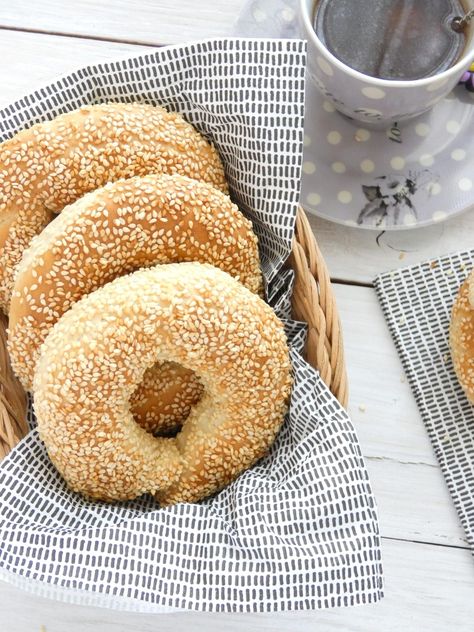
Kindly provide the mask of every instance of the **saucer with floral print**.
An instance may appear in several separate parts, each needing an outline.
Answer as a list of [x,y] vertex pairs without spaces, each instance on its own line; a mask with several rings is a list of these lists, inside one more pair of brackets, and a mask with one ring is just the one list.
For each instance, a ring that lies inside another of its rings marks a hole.
[[368,129],[344,118],[316,89],[308,84],[305,120],[305,146],[301,204],[310,212],[330,220],[366,228],[397,229],[431,224],[445,219],[474,205],[474,100],[468,92],[459,87],[429,112],[413,120],[385,131]]
[[[346,118],[336,111],[332,103],[321,94],[308,78],[306,93],[304,156],[301,199],[301,204],[308,212],[335,222],[371,229],[403,229],[427,225],[444,220],[474,206],[474,94],[460,86],[428,112],[414,119],[393,125],[391,129],[381,131],[365,128],[363,124]],[[244,8],[235,28],[239,35],[270,37],[299,37],[297,0],[251,0]]]

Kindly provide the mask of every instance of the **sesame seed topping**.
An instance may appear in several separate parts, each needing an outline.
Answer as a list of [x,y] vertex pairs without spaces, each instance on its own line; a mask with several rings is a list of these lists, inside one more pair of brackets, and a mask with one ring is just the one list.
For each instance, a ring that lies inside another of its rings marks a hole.
[[[118,278],[75,303],[50,330],[41,349],[34,382],[34,401],[39,431],[52,460],[71,488],[90,497],[111,501],[132,498],[146,492],[154,493],[162,504],[198,500],[219,490],[266,453],[283,421],[291,386],[290,362],[283,327],[271,308],[265,302],[226,273],[208,264],[180,263],[156,266]],[[130,408],[130,399],[147,370],[158,362],[173,363],[195,373],[205,393],[194,407],[176,438],[154,437],[134,422]]]
[[0,306],[7,314],[16,269],[22,254],[32,240],[53,219],[54,215],[86,193],[118,179],[153,173],[181,174],[207,182],[226,192],[227,188],[222,164],[216,150],[188,123],[178,114],[167,112],[164,108],[141,104],[110,103],[92,106],[62,115],[51,121],[38,124],[20,133],[0,145],[0,189],[3,193],[0,203]]
[[474,404],[474,268],[461,286],[456,299],[454,303],[450,327],[450,343],[453,365],[459,381],[465,392],[470,402]]
[[[9,349],[13,367],[26,389],[31,389],[40,347],[53,325],[70,307],[84,296],[117,277],[154,264],[192,260],[211,263],[237,278],[253,292],[262,292],[257,240],[250,223],[226,195],[206,183],[197,182],[184,176],[152,175],[111,183],[67,207],[36,237],[24,254],[19,266],[10,309],[9,336]],[[198,380],[188,372],[183,372],[172,388],[165,373],[162,386],[157,383],[163,368],[148,369],[149,379],[138,387],[131,400],[135,420],[150,432],[166,432],[181,425],[201,395],[202,388]],[[169,230],[155,230],[156,220],[166,219]],[[157,401],[157,392],[163,393],[161,404]],[[155,379],[156,393],[150,388]]]

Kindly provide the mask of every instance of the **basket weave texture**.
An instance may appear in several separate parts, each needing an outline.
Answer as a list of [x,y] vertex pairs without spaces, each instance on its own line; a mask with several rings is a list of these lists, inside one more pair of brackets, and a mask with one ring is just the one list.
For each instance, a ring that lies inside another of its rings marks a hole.
[[[298,320],[306,322],[308,326],[308,333],[305,351],[306,360],[319,372],[322,378],[343,407],[347,406],[348,392],[341,327],[328,271],[304,211],[300,208],[297,215],[295,236],[288,266],[294,270],[295,278],[292,300],[293,316]],[[0,320],[0,460],[4,458],[10,451],[28,432],[26,417],[27,396],[12,370],[7,349],[7,317],[1,315]]]

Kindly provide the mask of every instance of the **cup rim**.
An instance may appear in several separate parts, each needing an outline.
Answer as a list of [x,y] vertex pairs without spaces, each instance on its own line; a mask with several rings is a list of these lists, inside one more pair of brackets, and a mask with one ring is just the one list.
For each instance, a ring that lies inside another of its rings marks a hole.
[[370,76],[352,68],[340,60],[325,47],[314,31],[308,8],[308,0],[300,0],[300,11],[306,32],[306,36],[310,38],[320,51],[323,54],[328,57],[331,61],[339,70],[343,71],[359,81],[382,87],[413,88],[420,87],[424,87],[433,83],[441,83],[450,79],[458,73],[460,78],[463,71],[468,65],[474,61],[474,45],[471,50],[454,65],[438,74],[423,78],[411,80],[396,80],[379,78]]

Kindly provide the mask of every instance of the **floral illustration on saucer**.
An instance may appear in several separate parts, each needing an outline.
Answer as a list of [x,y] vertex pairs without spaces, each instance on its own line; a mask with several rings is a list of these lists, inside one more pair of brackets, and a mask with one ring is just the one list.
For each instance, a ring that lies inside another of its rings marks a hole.
[[389,220],[392,225],[400,225],[402,217],[407,224],[406,215],[410,216],[414,224],[418,221],[418,214],[413,199],[419,189],[425,188],[429,190],[429,186],[438,180],[440,176],[435,176],[428,169],[417,172],[410,171],[408,175],[400,174],[392,174],[375,177],[372,183],[367,185],[362,184],[362,190],[367,202],[358,215],[357,225],[368,224],[381,226]]

